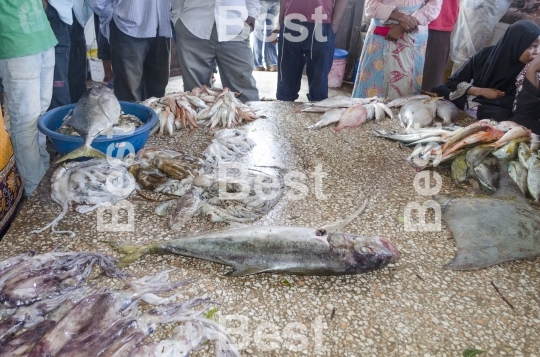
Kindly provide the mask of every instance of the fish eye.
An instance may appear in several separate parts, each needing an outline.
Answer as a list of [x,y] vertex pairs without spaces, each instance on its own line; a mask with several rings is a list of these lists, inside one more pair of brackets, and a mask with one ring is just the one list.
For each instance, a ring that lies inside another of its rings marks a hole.
[[371,254],[373,253],[373,249],[369,248],[371,247],[363,246],[361,246],[357,248],[357,251],[364,254]]

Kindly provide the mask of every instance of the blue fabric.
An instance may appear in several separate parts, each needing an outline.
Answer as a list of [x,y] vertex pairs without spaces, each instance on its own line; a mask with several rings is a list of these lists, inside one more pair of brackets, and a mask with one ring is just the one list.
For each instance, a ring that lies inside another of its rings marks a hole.
[[278,17],[280,6],[279,2],[261,1],[260,13],[257,19],[255,28],[253,32],[254,40],[253,44],[254,64],[255,67],[264,67],[263,60],[267,67],[277,65],[277,49],[276,45],[270,42],[262,41],[268,39],[273,29]]
[[[310,101],[319,101],[328,98],[328,77],[333,61],[335,42],[335,35],[330,24],[319,24],[304,22],[293,21],[293,23],[303,26],[307,31],[307,37],[301,41],[293,41],[285,38],[285,35],[299,37],[301,32],[289,28],[288,26],[282,26],[280,33],[278,44],[278,82],[276,99],[286,101],[294,101],[299,97],[299,93],[304,65],[306,63],[306,73],[308,78],[309,90],[307,96]],[[314,32],[315,26],[322,26],[322,35],[326,37],[326,41],[317,41]]]

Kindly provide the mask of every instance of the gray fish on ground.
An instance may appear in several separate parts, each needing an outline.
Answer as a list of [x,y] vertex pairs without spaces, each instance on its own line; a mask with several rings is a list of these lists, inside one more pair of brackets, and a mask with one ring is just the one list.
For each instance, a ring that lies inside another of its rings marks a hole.
[[488,146],[484,145],[480,145],[472,148],[467,152],[467,163],[469,167],[474,167],[482,163],[487,156],[494,150],[493,147]]
[[443,120],[443,125],[450,125],[457,117],[459,113],[459,110],[453,102],[446,100],[441,99],[436,102],[436,115]]
[[[177,239],[140,247],[109,243],[127,254],[122,260],[121,265],[126,265],[146,254],[177,254],[210,261],[234,267],[231,276],[241,276],[266,272],[270,272],[305,275],[341,275],[362,273],[381,268],[399,259],[399,251],[388,238],[364,237],[338,232],[345,224],[336,224],[327,230],[323,227],[319,229],[306,227],[266,226],[255,226],[207,233],[194,237]],[[344,221],[346,224],[365,207],[365,203],[363,208]]]
[[193,186],[186,194],[177,200],[176,199],[176,204],[173,208],[170,213],[167,221],[169,229],[175,230],[179,229],[193,217],[199,208],[201,204],[201,196],[202,191],[199,187]]
[[469,171],[471,177],[477,180],[479,184],[481,189],[488,194],[492,194],[496,192],[499,186],[500,176],[500,170],[501,172],[499,161],[496,157],[490,156],[484,159],[481,163],[475,166],[469,166],[473,169]]
[[106,158],[105,154],[91,147],[92,142],[100,135],[111,128],[118,123],[121,113],[121,107],[112,90],[103,85],[93,87],[84,94],[80,99],[73,110],[73,114],[68,124],[71,125],[84,140],[83,146],[73,151],[59,159],[57,163],[70,159],[74,159],[80,157],[93,157]]
[[528,191],[528,186],[527,182],[528,172],[527,168],[520,163],[516,161],[510,161],[508,168],[508,173],[513,180],[517,184],[524,196],[526,196]]
[[534,155],[531,155],[528,162],[528,167],[527,184],[529,192],[536,202],[540,202],[540,159]]
[[402,106],[398,115],[402,126],[406,128],[412,128],[425,127],[432,123],[436,115],[436,102],[438,98],[433,98],[428,100],[412,100],[407,102]]
[[513,160],[516,156],[518,152],[518,147],[519,143],[529,140],[525,137],[521,137],[510,141],[505,144],[497,149],[498,150],[493,151],[493,155],[499,158],[500,159],[504,159]]
[[518,157],[519,161],[523,166],[528,167],[529,163],[529,159],[531,155],[531,150],[530,150],[528,145],[524,142],[520,142],[518,146]]
[[446,265],[446,268],[458,270],[473,270],[487,267],[507,261],[530,258],[540,255],[540,213],[531,207],[511,178],[503,171],[501,175],[500,187],[494,195],[487,197],[450,198],[442,196],[435,196],[434,199],[441,204],[442,212],[442,218],[454,237],[457,249],[453,261]]
[[332,108],[323,114],[319,119],[319,121],[312,125],[308,127],[307,128],[307,129],[314,130],[319,129],[323,127],[339,121],[343,114],[347,109],[345,108]]

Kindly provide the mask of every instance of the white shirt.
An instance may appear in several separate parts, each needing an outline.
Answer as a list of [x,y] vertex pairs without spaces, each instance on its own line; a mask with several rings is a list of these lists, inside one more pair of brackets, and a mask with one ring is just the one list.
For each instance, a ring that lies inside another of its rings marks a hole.
[[72,26],[73,20],[72,16],[73,0],[48,0],[48,4],[53,7],[58,13],[60,19],[65,23]]
[[235,39],[240,40],[248,37],[251,29],[245,22],[248,17],[258,18],[260,4],[259,0],[171,0],[172,4],[171,19],[174,25],[179,18],[189,31],[194,35],[202,39],[210,39],[214,23],[218,34],[218,41],[222,42]]

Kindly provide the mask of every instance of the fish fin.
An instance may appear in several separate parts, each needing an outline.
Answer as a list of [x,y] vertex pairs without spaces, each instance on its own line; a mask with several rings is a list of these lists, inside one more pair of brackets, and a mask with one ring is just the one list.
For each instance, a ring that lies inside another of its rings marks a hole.
[[329,233],[331,232],[335,232],[340,231],[359,215],[364,211],[367,205],[368,201],[367,198],[361,208],[354,212],[346,218],[343,220],[328,224],[324,226],[320,227],[320,229],[324,230]]
[[101,241],[107,244],[112,248],[121,252],[125,254],[121,259],[119,263],[117,264],[119,268],[125,267],[139,258],[144,255],[150,253],[153,247],[152,245],[142,246],[137,246],[119,243],[114,241]]
[[89,146],[83,145],[83,146],[67,154],[61,158],[56,161],[55,163],[59,163],[70,159],[75,159],[81,157],[90,157],[106,159],[108,155],[106,155],[100,151],[94,148]]
[[252,267],[236,264],[233,265],[234,270],[230,272],[226,274],[226,275],[234,277],[238,277],[256,274],[261,273],[268,271],[268,269],[263,267]]

